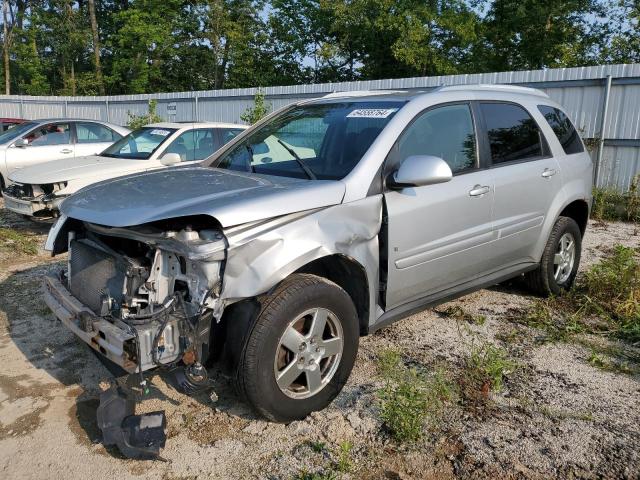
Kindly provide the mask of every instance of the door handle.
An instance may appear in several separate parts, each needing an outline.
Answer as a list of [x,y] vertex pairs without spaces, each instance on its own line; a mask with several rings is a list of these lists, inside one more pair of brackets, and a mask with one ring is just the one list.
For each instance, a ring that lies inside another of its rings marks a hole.
[[545,168],[541,175],[544,178],[548,178],[556,174],[558,170],[554,169]]
[[470,197],[471,196],[481,196],[489,192],[491,187],[487,186],[475,185],[469,192]]
[[65,148],[60,151],[60,153],[68,154],[74,152],[72,151],[74,150]]

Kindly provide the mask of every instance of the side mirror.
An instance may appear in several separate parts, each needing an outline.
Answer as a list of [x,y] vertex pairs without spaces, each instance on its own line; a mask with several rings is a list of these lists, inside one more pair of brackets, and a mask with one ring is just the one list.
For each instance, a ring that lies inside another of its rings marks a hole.
[[180,163],[182,160],[179,154],[177,153],[165,153],[160,159],[160,161],[163,165],[168,166],[174,165]]
[[25,138],[20,138],[13,144],[17,147],[25,147],[30,146],[29,140]]
[[402,189],[402,188],[423,186],[447,182],[451,180],[453,176],[450,166],[441,158],[429,155],[416,155],[408,157],[401,163],[400,167],[387,178],[387,186],[393,189]]

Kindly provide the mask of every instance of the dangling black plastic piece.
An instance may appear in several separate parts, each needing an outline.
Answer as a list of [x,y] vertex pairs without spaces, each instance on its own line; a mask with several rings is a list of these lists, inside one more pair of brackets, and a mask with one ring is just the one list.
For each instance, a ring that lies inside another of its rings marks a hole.
[[164,411],[153,412],[139,415],[135,415],[135,395],[115,383],[100,395],[100,404],[97,410],[97,422],[103,437],[103,445],[116,445],[122,454],[129,458],[138,459],[158,459],[160,449],[164,447],[166,442],[166,420]]

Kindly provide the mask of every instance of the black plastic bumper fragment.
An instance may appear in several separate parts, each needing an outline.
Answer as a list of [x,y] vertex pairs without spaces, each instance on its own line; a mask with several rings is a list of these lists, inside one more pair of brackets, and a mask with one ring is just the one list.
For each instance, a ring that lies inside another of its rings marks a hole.
[[129,458],[138,459],[158,459],[160,449],[164,447],[166,442],[166,436],[165,432],[166,422],[164,411],[153,412],[135,416],[135,399],[117,384],[100,394],[100,404],[97,410],[97,423],[102,433],[104,445],[116,445],[122,454]]

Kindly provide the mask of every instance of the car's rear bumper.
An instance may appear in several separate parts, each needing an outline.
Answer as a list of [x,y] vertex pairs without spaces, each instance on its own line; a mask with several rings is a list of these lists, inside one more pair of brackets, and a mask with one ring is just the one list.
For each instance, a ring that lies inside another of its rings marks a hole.
[[64,200],[65,197],[53,197],[45,198],[41,197],[37,198],[17,198],[4,191],[3,193],[4,203],[4,207],[8,210],[24,215],[31,216],[50,216],[57,215],[60,203]]

